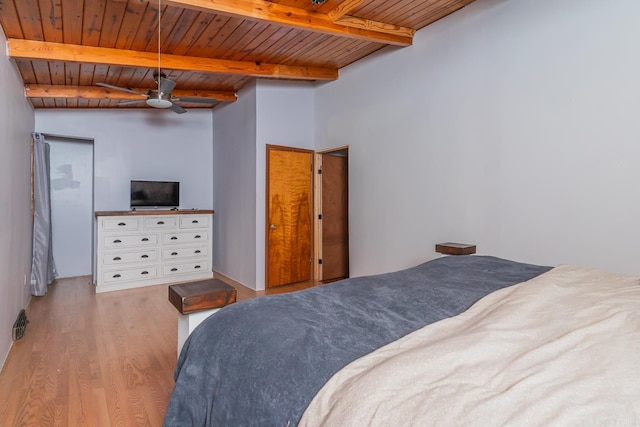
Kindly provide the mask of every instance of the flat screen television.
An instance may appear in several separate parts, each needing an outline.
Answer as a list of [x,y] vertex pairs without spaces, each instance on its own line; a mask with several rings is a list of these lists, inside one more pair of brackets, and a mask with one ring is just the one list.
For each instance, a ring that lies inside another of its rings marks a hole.
[[130,202],[131,208],[146,208],[175,207],[179,207],[179,192],[180,182],[154,181],[149,181],[131,180]]

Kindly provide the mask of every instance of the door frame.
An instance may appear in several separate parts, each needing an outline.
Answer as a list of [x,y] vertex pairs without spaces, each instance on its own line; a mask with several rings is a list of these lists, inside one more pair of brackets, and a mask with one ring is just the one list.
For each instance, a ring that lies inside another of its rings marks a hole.
[[334,148],[314,153],[314,208],[313,212],[314,218],[314,239],[313,262],[314,266],[313,273],[314,280],[318,282],[323,281],[323,275],[322,266],[319,262],[322,258],[322,245],[323,241],[322,224],[320,218],[322,210],[322,181],[318,176],[322,167],[322,156],[336,152],[345,150],[349,153],[349,145]]
[[[265,222],[264,227],[265,237],[264,241],[265,247],[265,254],[264,258],[265,264],[265,289],[269,289],[269,241],[270,219],[269,212],[270,190],[270,156],[269,154],[271,150],[306,153],[311,155],[311,168],[310,172],[311,176],[311,199],[314,206],[312,208],[312,215],[315,216],[315,187],[316,183],[315,174],[316,167],[315,164],[315,150],[270,144],[266,144],[266,165],[265,188]],[[314,218],[312,217],[311,236],[310,235],[312,248],[311,255],[311,261],[312,265],[317,265],[315,254],[315,237]],[[315,275],[315,269],[310,266],[311,272],[311,280],[316,280]]]
[[[96,178],[95,171],[96,167],[95,152],[95,140],[93,137],[73,136],[42,132],[42,135],[50,142],[57,140],[87,144],[91,144],[91,177],[92,181],[91,194],[91,210],[92,216],[91,238],[91,283],[95,286],[96,278],[96,252],[97,248],[96,243],[96,234],[97,220],[95,216],[95,194]],[[31,144],[31,186],[32,219],[35,212],[34,183],[34,141],[32,137]]]

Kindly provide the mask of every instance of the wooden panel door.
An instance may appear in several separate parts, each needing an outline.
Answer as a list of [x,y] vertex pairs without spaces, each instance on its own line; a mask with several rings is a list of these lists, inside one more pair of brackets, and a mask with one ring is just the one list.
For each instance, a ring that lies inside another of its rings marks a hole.
[[271,287],[311,280],[312,267],[313,227],[312,183],[313,177],[312,162],[313,151],[293,149],[283,147],[267,146],[267,190],[266,269],[266,286]]
[[322,169],[321,180],[322,196],[321,194],[322,218],[321,222],[322,232],[321,252],[322,256],[322,281],[329,281],[349,277],[348,204],[348,159],[343,150],[340,155],[328,154],[322,154]]

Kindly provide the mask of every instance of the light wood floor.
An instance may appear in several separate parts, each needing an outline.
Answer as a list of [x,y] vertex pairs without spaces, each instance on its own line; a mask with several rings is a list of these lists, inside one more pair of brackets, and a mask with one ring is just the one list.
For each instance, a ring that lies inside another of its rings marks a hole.
[[[24,338],[14,343],[0,375],[0,426],[161,426],[174,382],[173,377],[176,361],[178,311],[168,302],[168,285],[162,285],[100,294],[96,294],[88,276],[56,281],[44,297],[33,297],[26,311],[29,322]],[[238,301],[266,294],[287,292],[313,286],[312,282],[257,292],[237,285]]]

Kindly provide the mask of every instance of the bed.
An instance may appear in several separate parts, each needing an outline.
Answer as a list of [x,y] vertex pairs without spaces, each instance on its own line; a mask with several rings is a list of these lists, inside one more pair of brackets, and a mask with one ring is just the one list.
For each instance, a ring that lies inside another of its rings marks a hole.
[[[176,382],[165,417],[165,426],[425,425],[492,425],[548,424],[550,420],[564,420],[567,410],[543,399],[561,385],[539,386],[554,376],[554,371],[537,374],[544,362],[558,357],[562,376],[573,366],[578,379],[567,381],[582,390],[601,389],[610,396],[605,404],[587,393],[583,400],[577,399],[575,391],[562,392],[564,407],[595,407],[599,410],[575,410],[573,415],[585,425],[599,415],[600,424],[621,425],[640,421],[640,393],[636,379],[640,377],[635,355],[640,353],[638,314],[640,307],[638,278],[602,275],[590,270],[566,271],[483,256],[457,256],[436,259],[407,270],[375,276],[355,278],[294,293],[259,298],[227,306],[201,324],[189,337],[180,355],[175,374]],[[603,371],[620,362],[613,375],[627,391],[620,392],[615,385],[602,385],[603,372],[593,372],[581,377],[594,362]],[[575,299],[603,317],[590,321],[591,310],[579,317],[580,308],[562,308]],[[605,342],[593,344],[574,337],[598,335],[605,330]],[[468,394],[468,388],[477,394],[468,400],[452,400]],[[551,328],[552,332],[537,330],[538,322]],[[611,289],[615,290],[615,301],[606,303]],[[566,353],[577,355],[578,361],[563,358]],[[595,345],[600,350],[594,357],[588,356]],[[627,361],[619,361],[620,353],[628,353]],[[604,283],[590,292],[590,284]],[[512,366],[524,369],[511,375]],[[486,384],[497,396],[488,396]],[[543,418],[536,424],[532,412]],[[534,299],[540,289],[544,297]]]

